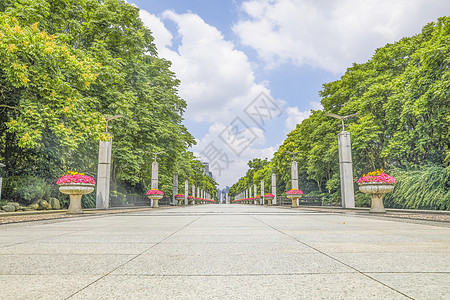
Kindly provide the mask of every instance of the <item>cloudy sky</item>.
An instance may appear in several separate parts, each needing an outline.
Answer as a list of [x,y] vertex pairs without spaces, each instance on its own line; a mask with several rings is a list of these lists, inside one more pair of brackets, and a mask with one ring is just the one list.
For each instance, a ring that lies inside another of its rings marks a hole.
[[270,158],[291,130],[309,115],[311,109],[321,109],[319,94],[322,84],[339,79],[352,62],[362,63],[370,59],[376,49],[405,37],[418,33],[424,25],[450,13],[450,1],[446,0],[186,0],[127,0],[141,9],[141,18],[153,33],[159,56],[172,61],[172,70],[181,81],[178,94],[188,102],[184,123],[197,140],[197,144],[192,150],[206,162],[210,162],[210,168],[221,187],[232,184],[245,174],[248,160],[255,158]]

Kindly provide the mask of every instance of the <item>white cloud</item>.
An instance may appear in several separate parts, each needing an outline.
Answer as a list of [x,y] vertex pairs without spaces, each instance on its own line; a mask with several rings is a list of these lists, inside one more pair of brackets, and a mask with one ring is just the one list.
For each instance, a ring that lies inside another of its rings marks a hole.
[[193,148],[194,155],[202,157],[202,161],[210,162],[210,169],[222,187],[230,186],[236,182],[240,177],[244,175],[248,168],[247,161],[257,158],[266,158],[271,159],[278,146],[268,147],[263,148],[262,146],[266,141],[260,128],[253,127],[246,129],[255,132],[258,137],[241,152],[237,154],[233,151],[233,146],[229,147],[225,141],[220,138],[221,134],[227,129],[227,124],[218,122],[209,127],[209,132],[202,138],[197,140],[197,144]]
[[286,108],[286,112],[288,116],[285,122],[285,125],[287,132],[291,132],[292,130],[296,128],[296,125],[301,123],[304,119],[307,119],[310,115],[311,114],[309,110],[307,111],[299,111],[299,108],[296,106],[292,107],[288,107]]
[[[272,147],[263,148],[266,142],[262,128],[252,127],[246,129],[246,136],[257,135],[247,148],[238,155],[231,150],[220,138],[221,134],[236,117],[243,119],[249,126],[255,126],[253,122],[245,113],[245,108],[262,93],[270,97],[270,91],[267,87],[268,82],[256,82],[252,66],[244,52],[236,50],[234,43],[226,40],[218,29],[206,23],[197,15],[192,13],[178,14],[172,11],[166,11],[160,16],[156,16],[142,9],[139,14],[145,25],[152,30],[159,56],[172,61],[172,69],[181,83],[179,89],[180,96],[187,101],[188,107],[184,117],[188,120],[206,123],[209,128],[207,134],[197,140],[197,144],[193,148],[194,153],[201,155],[204,161],[209,161],[210,167],[221,186],[233,184],[237,179],[245,173],[248,167],[247,162],[255,157],[264,158],[271,158],[276,148]],[[226,166],[225,170],[219,171],[214,159],[200,153],[211,144],[229,157],[230,165]],[[176,32],[170,32],[167,28],[168,22],[173,22],[177,28]],[[282,108],[286,102],[280,99],[275,99],[276,104]]]
[[[188,108],[185,115],[187,119],[199,122],[210,122],[226,120],[240,112],[261,92],[270,93],[264,83],[256,83],[252,67],[246,55],[241,51],[236,50],[234,44],[230,41],[225,40],[221,32],[214,27],[206,23],[197,15],[192,13],[178,14],[172,11],[165,11],[159,18],[142,9],[140,15],[144,23],[152,30],[160,57],[164,57],[172,62],[172,69],[181,82],[179,89],[180,96],[188,102]],[[172,34],[166,29],[164,22],[174,22],[177,27],[177,37],[181,40],[177,49],[171,49],[173,38]]]
[[446,0],[350,0],[328,1],[292,0],[250,0],[242,3],[241,8],[246,15],[244,19],[239,20],[233,27],[234,32],[240,37],[242,43],[255,49],[268,68],[274,68],[283,63],[289,62],[299,65],[309,65],[322,68],[335,73],[342,72],[354,62],[362,63],[370,58],[375,49],[400,39],[405,36],[410,36],[419,32],[426,23],[434,21],[444,13],[450,11],[450,1]]

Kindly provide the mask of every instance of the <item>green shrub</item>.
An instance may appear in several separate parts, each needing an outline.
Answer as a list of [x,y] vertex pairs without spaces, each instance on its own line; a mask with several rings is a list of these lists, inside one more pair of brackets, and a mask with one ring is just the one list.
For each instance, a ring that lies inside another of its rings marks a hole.
[[10,176],[3,179],[4,182],[2,194],[4,193],[5,197],[6,198],[28,205],[35,201],[39,199],[47,199],[51,196],[53,184],[49,184],[46,180],[40,177],[34,176]]
[[387,172],[395,178],[397,182],[393,192],[389,193],[384,196],[384,203],[386,207],[396,208],[417,209],[450,210],[450,183],[449,168],[444,168],[440,166],[432,165],[428,165],[420,168],[410,170],[398,169],[393,169]]
[[121,193],[117,191],[111,191],[110,194],[110,205],[113,206],[117,207],[120,206],[125,206],[126,199],[126,195]]

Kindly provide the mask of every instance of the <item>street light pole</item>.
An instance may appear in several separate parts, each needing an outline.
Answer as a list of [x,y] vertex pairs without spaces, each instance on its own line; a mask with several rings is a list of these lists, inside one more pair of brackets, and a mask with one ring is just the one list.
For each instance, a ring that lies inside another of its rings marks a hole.
[[327,116],[332,117],[338,119],[342,121],[342,131],[338,135],[339,162],[340,166],[341,195],[343,208],[354,208],[355,206],[353,181],[352,162],[351,146],[350,133],[345,130],[344,120],[351,117],[358,115],[358,113],[353,114],[345,116],[341,116],[331,113],[326,113]]
[[[99,144],[98,169],[97,178],[96,209],[107,209],[109,206],[110,179],[111,173],[111,157],[112,141],[111,137],[109,141],[100,141]],[[108,122],[123,117],[123,115],[115,115],[106,119],[106,133],[108,133]]]

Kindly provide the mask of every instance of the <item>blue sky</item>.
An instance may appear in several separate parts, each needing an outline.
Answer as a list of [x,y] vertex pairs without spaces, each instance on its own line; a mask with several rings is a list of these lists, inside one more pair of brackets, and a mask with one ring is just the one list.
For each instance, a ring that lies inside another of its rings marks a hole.
[[197,145],[190,149],[208,163],[221,187],[232,184],[246,173],[248,160],[255,158],[270,158],[295,125],[307,118],[311,109],[320,109],[319,92],[324,84],[338,79],[353,62],[361,63],[369,60],[376,48],[419,32],[423,26],[450,11],[450,1],[446,0],[322,0],[318,1],[300,0],[192,0],[138,1],[128,0],[141,9],[141,19],[152,30],[159,55],[171,61],[173,70],[181,81],[179,92],[188,104],[184,123],[197,140]]

